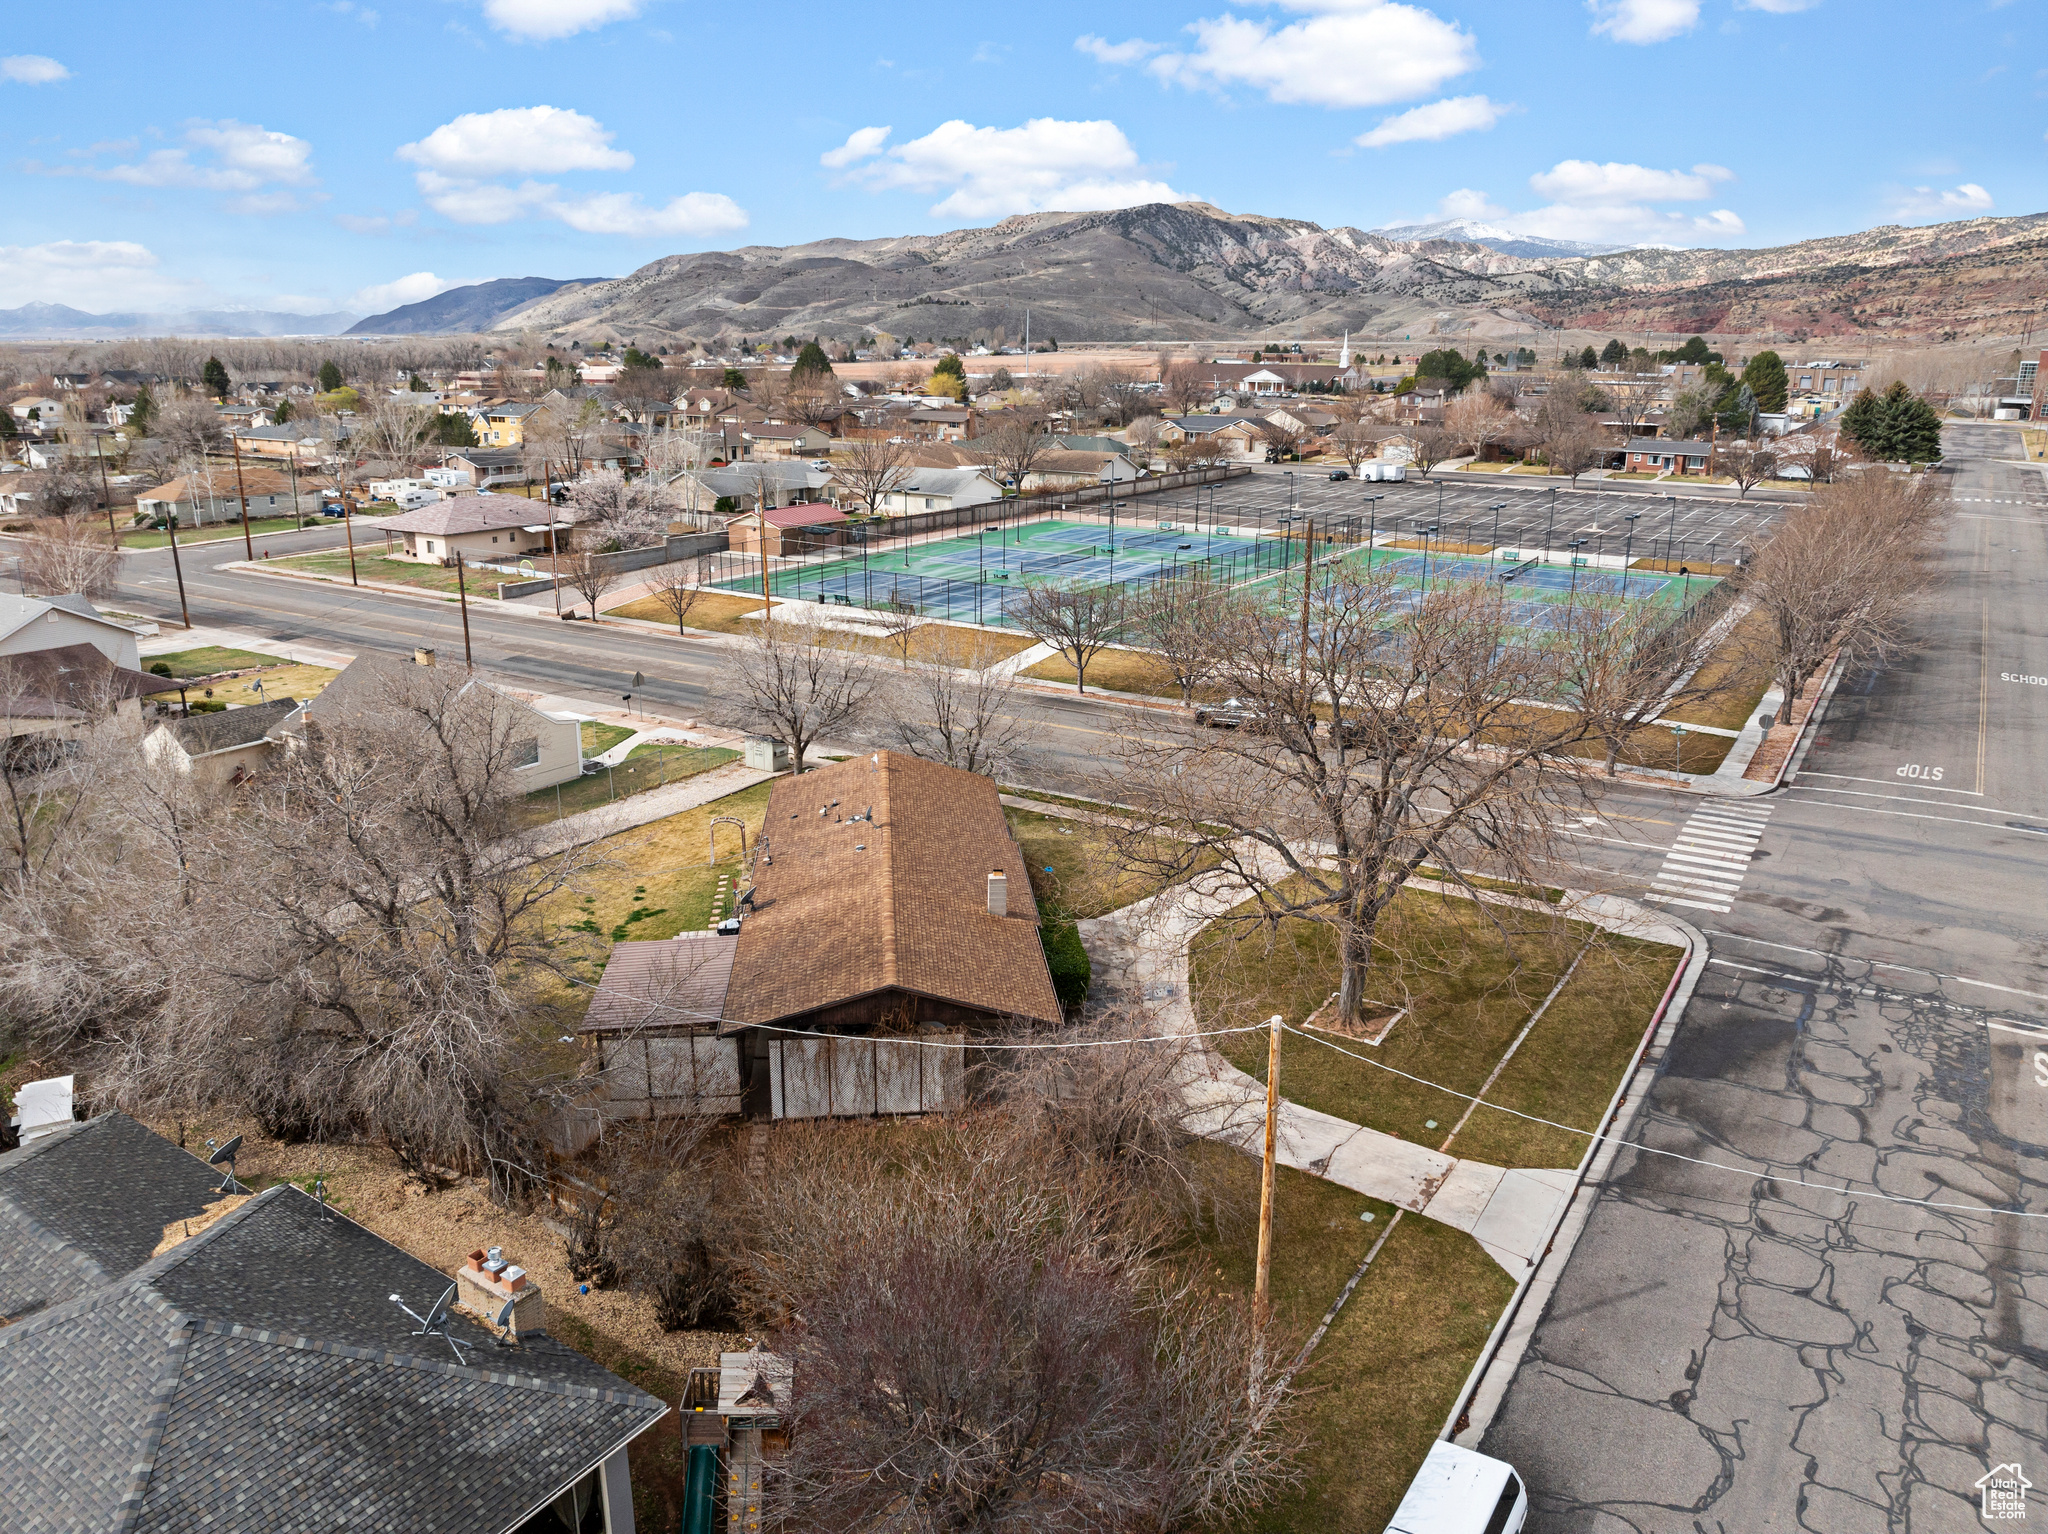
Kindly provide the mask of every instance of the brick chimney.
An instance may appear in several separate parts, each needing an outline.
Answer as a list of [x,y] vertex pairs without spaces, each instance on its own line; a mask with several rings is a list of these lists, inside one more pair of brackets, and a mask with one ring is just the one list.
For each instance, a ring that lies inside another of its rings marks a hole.
[[509,1299],[514,1305],[506,1323],[509,1334],[516,1338],[546,1331],[546,1307],[541,1292],[521,1268],[503,1258],[501,1247],[473,1251],[456,1275],[459,1305],[487,1323],[495,1322]]
[[1006,873],[1000,870],[990,872],[987,881],[987,910],[990,915],[998,917],[1006,917],[1008,904]]

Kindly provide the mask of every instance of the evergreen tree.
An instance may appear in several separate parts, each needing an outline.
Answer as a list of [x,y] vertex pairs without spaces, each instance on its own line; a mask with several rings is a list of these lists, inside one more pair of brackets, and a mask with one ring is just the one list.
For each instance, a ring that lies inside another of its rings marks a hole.
[[151,389],[146,382],[139,386],[127,424],[135,438],[147,437],[157,410]]
[[1485,370],[1483,361],[1468,361],[1456,349],[1441,349],[1425,353],[1417,363],[1414,376],[1418,379],[1426,379],[1438,381],[1453,389],[1462,389],[1476,377],[1483,375]]
[[1629,349],[1617,339],[1610,339],[1598,356],[1601,367],[1613,368],[1618,367],[1628,359]]
[[1714,359],[1703,337],[1699,335],[1692,335],[1673,355],[1678,362],[1697,364],[1704,363]]
[[1756,398],[1748,384],[1738,382],[1733,397],[1720,412],[1720,423],[1723,431],[1743,439],[1753,435],[1758,408]]
[[420,377],[416,371],[409,376],[408,387],[409,391],[419,393],[430,392],[429,387]]
[[1593,370],[1599,365],[1599,356],[1589,343],[1579,355],[1578,364],[1582,369]]
[[724,371],[721,383],[726,390],[734,392],[746,392],[748,386],[745,374],[736,367],[728,367]]
[[337,364],[330,359],[322,363],[317,376],[321,392],[330,393],[340,388],[344,380],[343,375]]
[[642,351],[636,347],[628,347],[624,354],[623,362],[626,368],[645,368],[659,370],[664,366],[658,358]]
[[209,356],[202,372],[202,381],[207,391],[217,399],[224,399],[231,390],[231,382],[227,369],[217,356]]
[[294,410],[292,402],[289,398],[285,398],[274,408],[272,418],[274,424],[286,424],[293,418]]
[[1742,379],[1752,392],[1760,410],[1769,413],[1782,412],[1786,407],[1789,396],[1789,380],[1783,361],[1775,351],[1767,350],[1753,356],[1742,370]]
[[1841,431],[1869,458],[1883,462],[1936,462],[1942,457],[1940,415],[1903,382],[1896,380],[1881,393],[1861,392],[1840,417]]
[[439,414],[435,420],[434,439],[441,446],[461,448],[476,447],[478,443],[470,418],[460,412]]
[[800,350],[793,368],[793,374],[807,374],[821,377],[833,374],[831,362],[816,340],[805,342]]

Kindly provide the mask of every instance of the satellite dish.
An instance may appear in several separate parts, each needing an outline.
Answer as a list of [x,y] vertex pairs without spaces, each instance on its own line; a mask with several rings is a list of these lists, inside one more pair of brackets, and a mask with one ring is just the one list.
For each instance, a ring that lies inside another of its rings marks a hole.
[[493,1325],[501,1329],[508,1327],[516,1307],[517,1301],[515,1296],[506,1300],[492,1321]]
[[452,1335],[450,1308],[457,1291],[457,1285],[450,1283],[431,1308],[427,1316],[423,1317],[406,1305],[400,1295],[393,1293],[388,1299],[421,1325],[411,1335],[416,1337],[439,1336],[449,1345],[459,1365],[467,1364],[460,1345]]
[[243,1142],[242,1135],[236,1135],[225,1144],[215,1148],[215,1142],[211,1140],[206,1141],[211,1153],[207,1159],[207,1164],[213,1166],[225,1165],[227,1169],[221,1184],[215,1191],[220,1195],[242,1193],[247,1191],[240,1186],[235,1177],[234,1164],[237,1153]]

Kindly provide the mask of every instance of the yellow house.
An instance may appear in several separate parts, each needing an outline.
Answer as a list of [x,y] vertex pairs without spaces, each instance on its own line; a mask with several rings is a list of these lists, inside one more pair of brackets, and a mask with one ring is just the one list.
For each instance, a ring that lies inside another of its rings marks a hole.
[[475,416],[475,430],[481,446],[502,448],[522,446],[529,421],[547,408],[539,402],[502,401],[483,408]]

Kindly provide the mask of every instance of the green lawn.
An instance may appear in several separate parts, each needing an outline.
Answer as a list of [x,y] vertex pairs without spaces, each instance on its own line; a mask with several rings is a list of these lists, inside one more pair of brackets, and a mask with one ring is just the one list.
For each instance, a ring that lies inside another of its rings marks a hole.
[[[1242,1526],[1250,1534],[1380,1534],[1419,1465],[1515,1286],[1469,1235],[1413,1215],[1403,1217],[1297,1381],[1310,1397],[1304,1483],[1261,1510]],[[1394,1208],[1302,1172],[1281,1168],[1276,1177],[1272,1293],[1276,1326],[1290,1351],[1306,1339],[1395,1214]],[[1219,1146],[1197,1148],[1224,1207],[1241,1211],[1238,1217],[1206,1232],[1197,1254],[1207,1279],[1245,1296],[1252,1292],[1256,1254],[1257,1160]]]
[[[1302,1105],[1437,1148],[1467,1107],[1454,1092],[1475,1093],[1588,937],[1594,939],[1575,975],[1488,1094],[1491,1102],[1566,1124],[1593,1127],[1611,1097],[1679,957],[1676,950],[1464,899],[1410,889],[1394,905],[1367,991],[1377,1001],[1410,1008],[1378,1047],[1337,1039],[1345,1050],[1452,1089],[1427,1088],[1305,1038],[1286,1037],[1280,1090]],[[1198,1017],[1205,1027],[1253,1022],[1277,1012],[1298,1027],[1337,987],[1334,943],[1327,927],[1298,921],[1238,941],[1213,928],[1194,944],[1191,984]],[[1481,1107],[1451,1148],[1456,1155],[1508,1166],[1565,1167],[1579,1163],[1586,1139]],[[1219,1041],[1227,1058],[1263,1081],[1267,1046],[1260,1035],[1235,1035]],[[1509,924],[1508,939],[1491,926],[1495,917]]]
[[1076,919],[1095,918],[1158,892],[1159,885],[1142,875],[1117,870],[1111,852],[1112,833],[1107,827],[1006,806],[1003,814],[1024,855],[1035,899],[1044,915],[1057,912]]
[[[355,558],[359,580],[401,584],[453,596],[458,592],[457,575],[453,568],[418,564],[384,556],[381,536],[372,542],[358,541]],[[271,560],[272,566],[347,580],[350,575],[350,558],[345,549]],[[495,572],[466,572],[469,595],[495,598],[500,577]]]
[[630,728],[588,720],[581,723],[581,748],[585,759],[599,755],[638,732]]
[[183,651],[147,657],[141,662],[145,669],[160,665],[167,665],[172,676],[181,678],[208,675],[228,670],[268,667],[283,664],[279,657],[251,651],[218,646],[206,646]]
[[[180,549],[190,546],[228,541],[241,541],[243,534],[242,524],[238,520],[223,524],[209,523],[204,526],[177,530]],[[151,528],[123,529],[120,535],[121,546],[129,548],[154,548],[168,546],[169,533]],[[299,524],[289,517],[260,518],[251,517],[249,531],[252,537],[273,533],[294,531]],[[317,524],[320,518],[308,516],[303,522]]]
[[597,807],[706,772],[738,758],[741,753],[726,748],[650,743],[637,747],[621,765],[526,795],[529,823],[543,822]]

